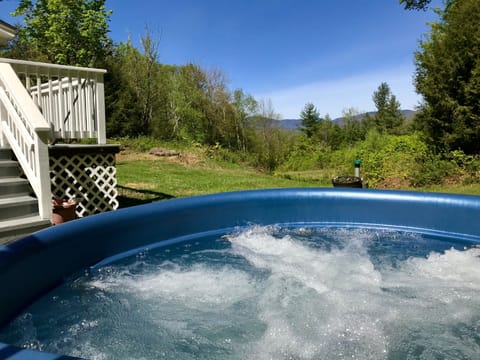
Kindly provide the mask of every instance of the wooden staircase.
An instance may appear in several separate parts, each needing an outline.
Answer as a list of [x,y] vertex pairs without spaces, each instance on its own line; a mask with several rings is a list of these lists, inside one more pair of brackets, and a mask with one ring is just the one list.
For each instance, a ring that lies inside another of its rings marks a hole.
[[37,199],[32,195],[33,193],[27,179],[21,177],[20,165],[15,161],[13,153],[10,149],[4,148],[0,148],[0,244],[6,243],[51,225],[50,220],[42,220],[39,215]]

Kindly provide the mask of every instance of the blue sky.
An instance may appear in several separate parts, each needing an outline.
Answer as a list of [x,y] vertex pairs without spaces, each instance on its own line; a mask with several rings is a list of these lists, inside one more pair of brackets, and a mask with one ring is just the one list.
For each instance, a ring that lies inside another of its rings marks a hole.
[[[404,109],[413,109],[421,99],[415,92],[412,82],[414,70],[413,53],[418,47],[418,42],[429,29],[426,23],[437,18],[433,11],[405,11],[397,0],[180,0],[171,1],[139,0],[134,1],[106,0],[107,8],[113,10],[110,26],[113,41],[125,41],[129,35],[136,45],[148,26],[154,37],[159,40],[160,62],[174,64],[196,63],[206,69],[219,69],[225,73],[231,89],[239,88],[259,99],[270,99],[276,112],[283,118],[297,118],[307,101],[314,103],[322,116],[328,114],[333,118],[339,117],[346,108],[353,108],[360,112],[375,110],[371,96],[381,82],[387,82]],[[17,0],[0,1],[1,14],[16,8]],[[433,5],[441,5],[441,0],[434,0]],[[5,16],[6,21],[17,21]]]

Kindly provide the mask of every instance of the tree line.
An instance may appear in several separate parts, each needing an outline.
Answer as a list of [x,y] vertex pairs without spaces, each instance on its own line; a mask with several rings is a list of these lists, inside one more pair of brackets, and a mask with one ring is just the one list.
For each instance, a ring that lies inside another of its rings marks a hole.
[[[299,112],[302,122],[299,133],[284,131],[273,126],[270,120],[278,117],[268,100],[259,101],[240,89],[230,90],[224,73],[218,69],[204,69],[195,64],[175,65],[162,64],[159,60],[158,42],[147,28],[139,49],[129,40],[116,44],[108,37],[108,23],[112,13],[106,9],[104,0],[20,0],[15,14],[23,17],[24,21],[17,36],[2,52],[2,56],[72,65],[103,67],[108,70],[106,82],[107,137],[133,137],[145,135],[164,140],[186,141],[226,149],[256,166],[272,171],[287,161],[292,152],[304,145],[309,148],[337,150],[355,147],[358,142],[366,140],[372,131],[389,136],[415,135],[439,156],[448,157],[452,151],[460,151],[467,155],[479,155],[480,148],[480,2],[476,0],[447,0],[443,9],[436,9],[440,20],[431,24],[430,32],[420,41],[418,50],[414,54],[416,68],[414,79],[417,92],[424,97],[414,119],[406,122],[400,111],[401,105],[386,83],[381,83],[371,98],[377,110],[374,115],[368,114],[359,121],[355,111],[347,109],[343,125],[334,124],[326,114],[323,119],[313,103],[307,103]],[[430,0],[398,0],[407,10],[426,10]]]

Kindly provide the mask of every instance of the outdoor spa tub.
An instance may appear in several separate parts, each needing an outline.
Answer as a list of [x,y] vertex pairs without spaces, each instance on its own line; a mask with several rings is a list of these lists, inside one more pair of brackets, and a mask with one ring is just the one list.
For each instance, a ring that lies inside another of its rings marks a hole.
[[[240,233],[244,229],[263,227],[288,228],[302,235],[310,229],[336,229],[340,231],[369,231],[377,237],[379,233],[408,234],[407,246],[438,241],[457,245],[459,253],[476,247],[480,240],[480,197],[430,193],[353,189],[299,188],[233,192],[177,199],[133,207],[80,219],[41,231],[0,248],[0,328],[4,328],[29,307],[55,288],[93,268],[98,269],[130,257],[137,257],[147,251],[186,244],[201,244],[204,239],[223,239],[224,235]],[[282,239],[286,242],[277,249],[288,248],[285,255],[274,264],[283,263],[288,270],[277,276],[281,281],[294,284],[294,288],[327,296],[330,284],[319,286],[315,283],[305,286],[300,283],[304,277],[307,284],[323,274],[315,274],[315,266],[324,266],[331,257],[323,247],[307,254],[300,245],[292,245],[291,235],[283,236],[281,232],[267,241]],[[280,318],[284,303],[280,303],[275,315],[270,317],[269,308],[263,308],[261,320],[253,319],[258,338],[263,339],[265,348],[270,348],[277,337],[283,342],[279,346],[287,346],[298,329],[281,332],[282,326],[274,322]],[[13,345],[2,343],[0,347],[0,359],[69,359],[47,348],[46,352],[22,348],[22,344]],[[360,281],[368,281],[379,274],[366,258],[361,258],[362,269],[342,275],[343,268],[336,269],[334,280],[344,275],[341,286],[334,293],[351,291],[347,282],[358,280],[358,275],[366,268],[367,276]],[[302,351],[310,350],[310,354],[298,353],[292,348],[284,348],[268,356],[280,358],[290,351],[299,358],[315,358],[317,348],[329,340],[311,330],[308,335],[317,334],[312,347],[297,339]],[[249,262],[260,261],[260,275],[240,275],[246,287],[250,286],[254,278],[260,278],[271,288],[282,291],[283,287],[271,283],[273,271],[256,252]],[[342,251],[350,245],[334,245],[327,250],[335,252],[343,259],[348,255],[346,265],[358,259],[358,253],[366,254],[369,250],[354,250],[345,255]],[[267,301],[262,296],[241,293],[240,300],[231,300],[234,307],[258,297],[263,303],[276,302],[271,294]],[[426,267],[435,260],[435,270],[443,263],[442,249],[436,259],[428,258],[428,252],[420,257]],[[384,285],[377,286],[372,292],[398,293],[403,288]],[[292,280],[285,280],[287,273],[295,272],[304,265],[311,266]],[[112,282],[99,286],[95,279],[89,289],[96,286],[104,293],[113,287]],[[336,324],[346,317],[355,317],[356,313],[336,311],[328,311],[340,314]],[[232,257],[235,268],[241,257],[238,252]],[[362,288],[369,285],[362,285],[352,290],[360,297]],[[249,248],[241,253],[247,256],[258,250]],[[174,274],[186,274],[167,264]],[[231,358],[226,347],[226,353],[215,358]],[[217,251],[224,255],[228,250],[226,245]],[[350,329],[344,327],[342,336],[349,336]],[[315,310],[309,309],[308,317],[316,316]],[[315,263],[317,255],[323,257],[322,263]],[[290,310],[287,324],[296,313]],[[387,319],[399,315],[388,311]],[[294,259],[301,259],[294,266],[289,267]],[[469,314],[478,321],[480,314]],[[364,335],[355,333],[362,343]],[[181,258],[188,251],[187,247],[182,250]],[[269,253],[267,257],[275,257],[278,253]],[[202,306],[218,307],[204,302]],[[211,273],[206,270],[200,279]],[[232,346],[225,337],[225,346]],[[223,292],[239,290],[234,287]],[[368,320],[363,326],[372,326]],[[260,351],[258,345],[250,347]],[[74,353],[68,356],[85,356]],[[121,291],[122,284],[114,290]],[[321,273],[329,273],[326,267]],[[412,301],[411,295],[404,301]],[[364,302],[368,304],[369,294]],[[126,300],[119,300],[122,306]],[[270,331],[271,338],[265,338]]]

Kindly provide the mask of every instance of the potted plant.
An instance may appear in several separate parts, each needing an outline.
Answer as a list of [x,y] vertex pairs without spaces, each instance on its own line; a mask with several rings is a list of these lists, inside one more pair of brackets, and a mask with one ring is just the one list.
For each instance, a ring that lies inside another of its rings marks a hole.
[[76,219],[76,210],[77,202],[73,199],[66,199],[54,198],[52,201],[52,206],[53,210],[52,219],[53,224],[56,225],[61,224],[68,221]]

